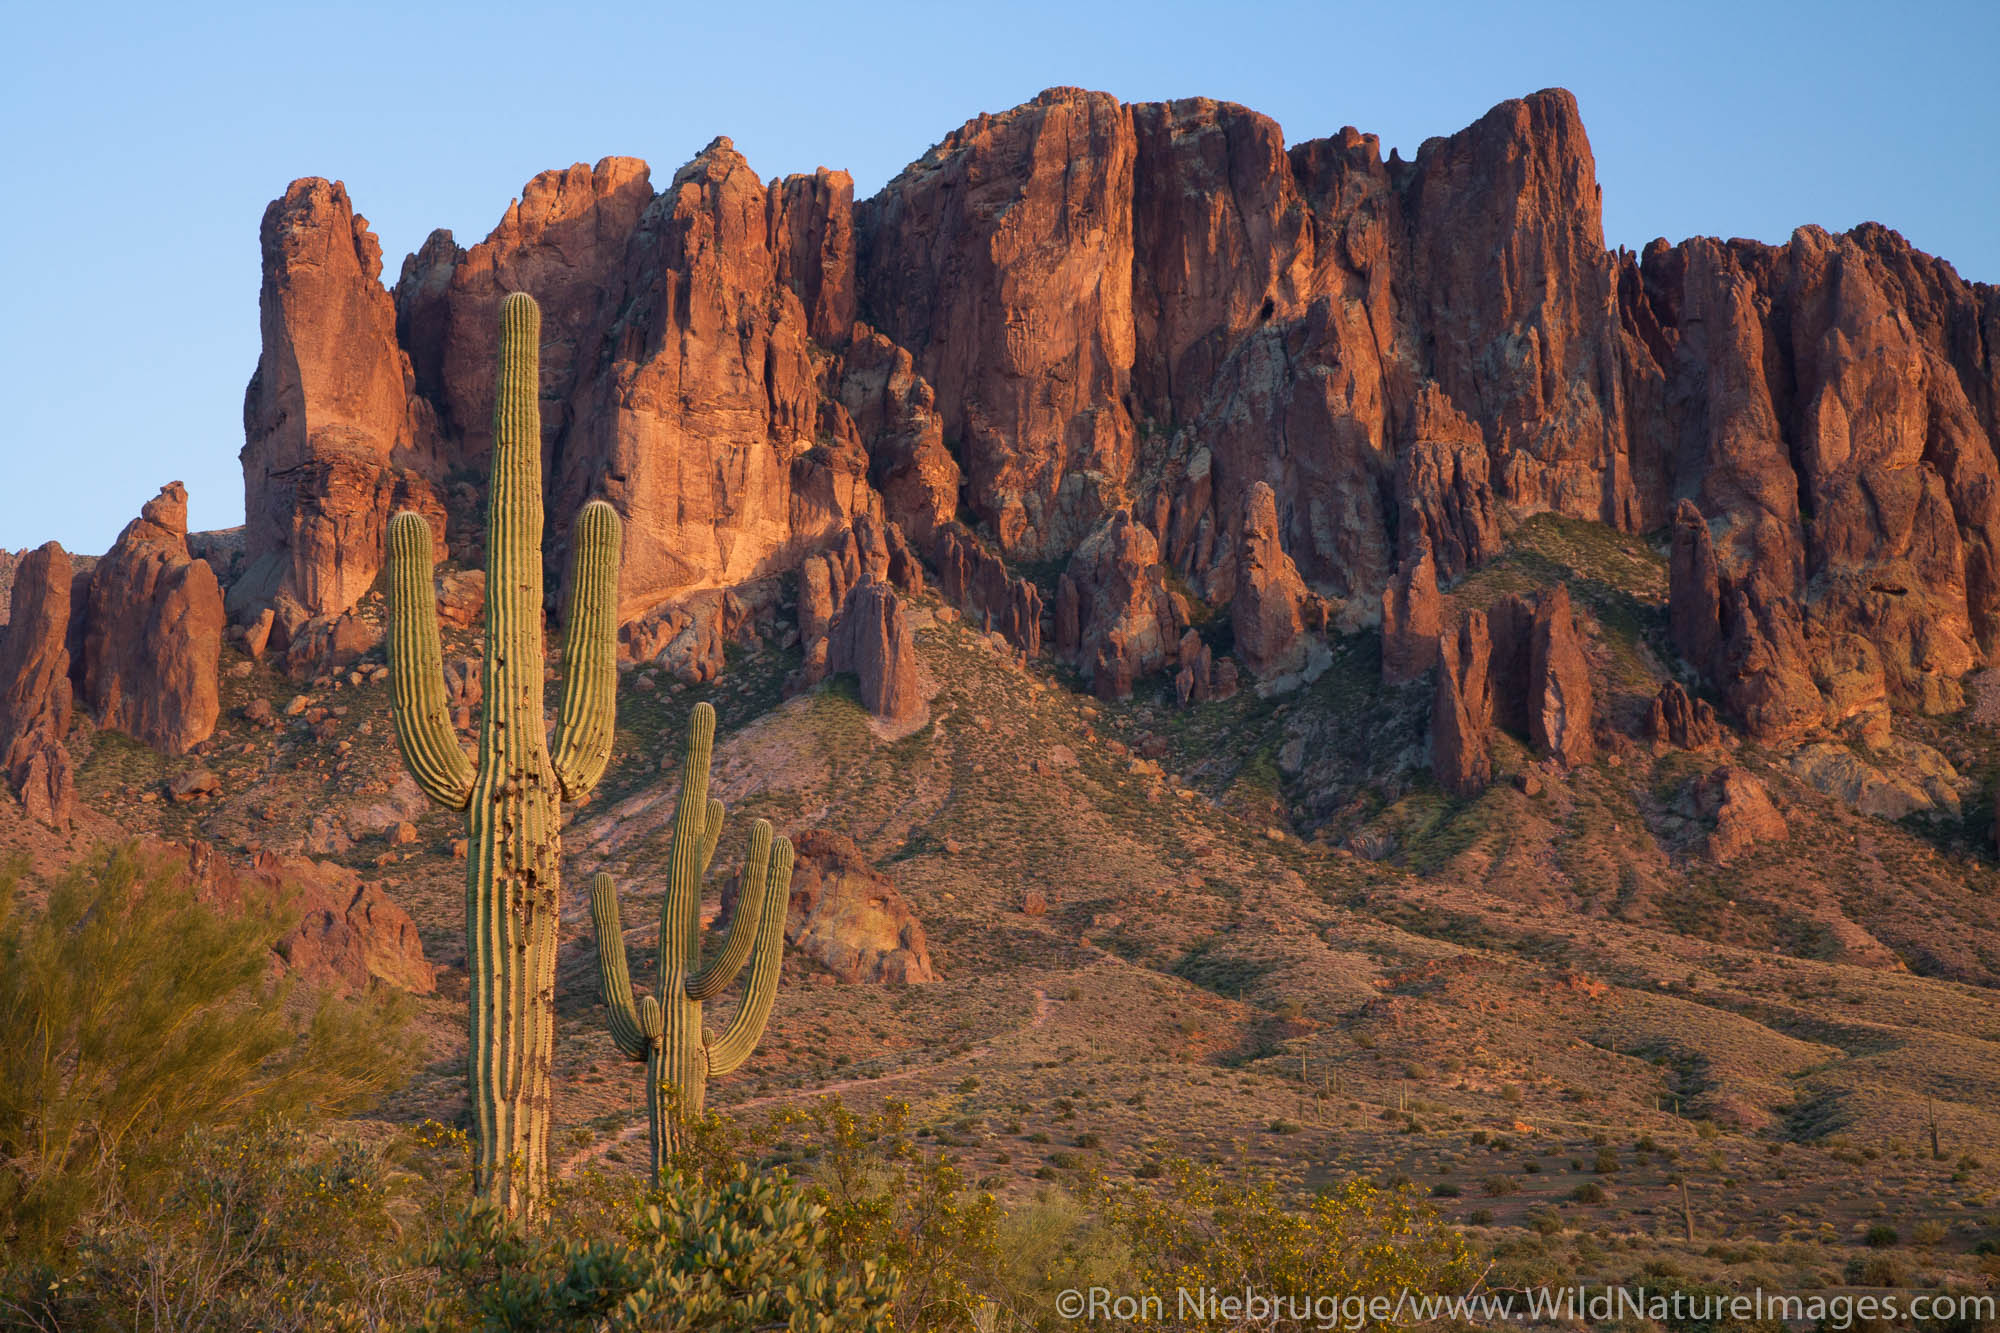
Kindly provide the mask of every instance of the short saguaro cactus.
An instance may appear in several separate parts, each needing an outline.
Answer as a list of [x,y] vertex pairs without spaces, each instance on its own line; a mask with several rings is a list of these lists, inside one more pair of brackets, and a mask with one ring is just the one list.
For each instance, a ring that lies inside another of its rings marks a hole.
[[[697,703],[690,720],[671,850],[670,876],[660,921],[657,976],[654,993],[635,998],[628,972],[616,891],[611,875],[599,873],[593,883],[592,908],[602,982],[614,1042],[627,1058],[646,1061],[653,1174],[658,1179],[683,1141],[683,1124],[703,1111],[707,1080],[732,1073],[747,1059],[760,1039],[772,1009],[780,973],[794,857],[789,839],[774,836],[768,820],[753,821],[733,917],[721,948],[704,967],[701,956],[700,886],[720,838],[724,817],[723,803],[707,794],[716,717],[711,704]],[[711,1039],[703,1029],[703,1003],[728,987],[748,961],[752,967],[747,992],[726,1031]]]

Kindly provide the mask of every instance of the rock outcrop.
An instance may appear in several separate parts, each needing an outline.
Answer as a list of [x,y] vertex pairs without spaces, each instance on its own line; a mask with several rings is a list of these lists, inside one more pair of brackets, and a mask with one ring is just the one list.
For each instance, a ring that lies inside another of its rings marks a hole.
[[1433,770],[1441,785],[1459,795],[1475,794],[1491,781],[1491,730],[1499,727],[1527,741],[1537,753],[1568,767],[1589,763],[1595,752],[1593,733],[1596,717],[1586,636],[1565,585],[1559,584],[1531,600],[1516,594],[1501,598],[1483,610],[1472,610],[1455,630],[1446,630],[1437,640],[1437,678],[1432,711],[1430,743]]
[[827,668],[834,673],[851,672],[857,677],[861,702],[869,713],[891,724],[905,723],[922,716],[926,706],[918,678],[915,646],[909,617],[893,587],[867,576],[847,594],[844,605],[830,625],[827,636]]
[[1258,481],[1247,493],[1240,531],[1240,547],[1231,612],[1237,656],[1250,673],[1260,678],[1295,672],[1305,665],[1306,651],[1303,636],[1306,625],[1304,610],[1310,595],[1279,539],[1276,496],[1269,484]]
[[435,430],[423,400],[414,395],[409,357],[398,339],[396,308],[380,281],[381,246],[338,182],[303,178],[270,205],[262,221],[263,280],[259,297],[263,352],[244,398],[245,572],[231,590],[231,610],[247,623],[266,607],[275,608],[280,652],[308,621],[335,617],[352,608],[377,577],[383,562],[387,519],[399,508],[424,511],[442,542],[444,507],[416,465]]
[[951,134],[858,210],[862,302],[881,331],[912,352],[918,372],[934,387],[945,438],[956,439],[970,510],[992,530],[1006,558],[1051,559],[1073,550],[1115,507],[1134,460],[1136,432],[1128,404],[1134,350],[1132,297],[1134,132],[1127,108],[1106,94],[1055,88],[1009,113],[979,117]]
[[1592,728],[1593,712],[1589,665],[1581,632],[1565,585],[1559,584],[1542,596],[1536,607],[1531,630],[1531,658],[1528,682],[1529,738],[1536,749],[1570,767],[1587,763],[1593,755]]
[[[868,861],[850,837],[823,830],[809,830],[793,838],[796,859],[786,918],[786,941],[843,982],[907,984],[933,981],[938,978],[922,926],[894,884]],[[724,886],[719,920],[726,922],[734,911],[737,884],[733,879]]]
[[376,885],[363,882],[357,873],[333,863],[259,852],[247,868],[230,861],[205,842],[154,845],[156,854],[183,862],[197,897],[219,910],[267,912],[275,908],[299,914],[298,924],[276,943],[273,961],[310,984],[348,993],[379,983],[415,994],[430,994],[435,988],[435,968],[426,958],[413,920]]
[[187,545],[187,492],[175,481],[148,503],[89,574],[82,616],[72,607],[72,639],[80,638],[80,662],[72,660],[72,673],[81,672],[81,698],[99,726],[120,730],[169,754],[183,754],[212,734],[219,717],[219,662],[224,625],[223,597],[208,563],[191,557]]
[[1436,691],[1433,704],[1430,739],[1432,767],[1441,786],[1458,796],[1473,796],[1484,790],[1492,778],[1490,735],[1493,719],[1491,662],[1492,639],[1485,615],[1474,609],[1454,632],[1443,633],[1438,640]]
[[1727,865],[1761,844],[1783,841],[1789,836],[1788,826],[1759,779],[1739,767],[1719,768],[1697,785],[1695,794],[1698,813],[1715,820],[1715,826],[1706,841],[1706,855],[1718,864]]
[[20,558],[11,574],[8,623],[0,634],[0,772],[31,817],[58,829],[68,828],[75,814],[75,791],[71,760],[64,742],[71,719],[73,697],[67,644],[73,566],[62,546],[52,541]]
[[996,632],[1032,656],[1041,650],[1042,597],[1033,582],[1011,575],[1003,559],[960,524],[953,521],[940,527],[932,559],[938,574],[938,593],[963,611],[975,625],[989,632]]
[[1122,508],[1077,549],[1058,584],[1054,618],[1056,652],[1079,668],[1101,698],[1129,698],[1136,679],[1162,669],[1174,656],[1188,619],[1186,610],[1168,591],[1154,535]]
[[1383,596],[1382,621],[1382,677],[1384,685],[1398,685],[1420,678],[1435,664],[1438,654],[1441,605],[1436,566],[1428,538],[1420,535],[1410,556],[1405,559]]
[[1704,699],[1693,698],[1679,682],[1670,680],[1663,685],[1650,706],[1647,733],[1658,746],[1686,750],[1697,750],[1717,745],[1721,740],[1721,728],[1712,706]]

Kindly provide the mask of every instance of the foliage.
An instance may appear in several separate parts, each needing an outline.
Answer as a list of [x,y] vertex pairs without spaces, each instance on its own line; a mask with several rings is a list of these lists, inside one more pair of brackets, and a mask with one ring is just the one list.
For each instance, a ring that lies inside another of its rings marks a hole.
[[998,1282],[1000,1206],[990,1193],[973,1190],[949,1152],[922,1150],[910,1133],[908,1106],[894,1101],[878,1112],[859,1116],[835,1099],[824,1099],[812,1106],[781,1115],[776,1124],[801,1133],[816,1150],[807,1195],[826,1210],[830,1253],[876,1255],[904,1276],[895,1311],[898,1330],[963,1329]]
[[1131,1248],[1130,1292],[1157,1294],[1171,1317],[1178,1289],[1304,1293],[1335,1299],[1386,1297],[1392,1305],[1403,1290],[1442,1294],[1468,1291],[1476,1278],[1467,1243],[1406,1190],[1385,1191],[1358,1179],[1317,1193],[1302,1208],[1289,1205],[1269,1176],[1250,1184],[1232,1180],[1214,1167],[1177,1159],[1167,1162],[1158,1186],[1131,1184],[1112,1187],[1104,1210]]
[[266,979],[273,944],[291,924],[277,909],[221,913],[198,901],[182,873],[127,846],[82,859],[50,885],[44,910],[23,912],[16,906],[19,868],[0,873],[0,1029],[10,1034],[0,1051],[0,1247],[30,1257],[59,1245],[82,1218],[116,1204],[144,1208],[185,1181],[177,1150],[188,1130],[245,1126],[274,1115],[334,1116],[357,1109],[400,1081],[410,1059],[400,1006],[390,1001],[324,998],[309,1007]]
[[433,1302],[422,1327],[443,1332],[465,1329],[544,1330],[712,1330],[723,1333],[783,1327],[802,1333],[868,1333],[888,1329],[897,1280],[886,1266],[874,1260],[844,1260],[831,1238],[826,1209],[795,1190],[785,1173],[753,1174],[740,1163],[719,1182],[678,1175],[644,1198],[615,1236],[552,1242],[528,1232],[489,1208],[478,1207],[463,1215],[427,1253],[424,1261],[440,1272],[445,1293]]
[[180,1163],[172,1189],[146,1209],[124,1199],[83,1229],[62,1268],[45,1263],[14,1274],[0,1312],[0,1325],[63,1330],[131,1326],[185,1330],[313,1330],[369,1327],[397,1303],[394,1283],[355,1257],[394,1246],[403,1222],[392,1209],[401,1192],[381,1155],[355,1142],[316,1143],[294,1125],[265,1122],[233,1131],[194,1129],[179,1144]]

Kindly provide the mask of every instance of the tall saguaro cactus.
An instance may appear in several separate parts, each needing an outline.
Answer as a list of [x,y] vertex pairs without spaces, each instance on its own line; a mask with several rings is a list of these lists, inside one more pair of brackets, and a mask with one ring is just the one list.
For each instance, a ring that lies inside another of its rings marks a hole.
[[583,506],[572,531],[573,575],[563,656],[564,689],[553,741],[544,724],[543,523],[538,386],[539,309],[531,297],[514,292],[503,302],[488,515],[484,708],[475,761],[467,759],[447,718],[432,574],[432,534],[420,514],[399,513],[389,526],[390,657],[396,734],[410,772],[432,800],[466,813],[468,835],[466,936],[470,984],[468,1069],[476,1134],[476,1189],[481,1198],[511,1214],[533,1213],[546,1181],[558,913],[561,801],[580,799],[599,781],[609,759],[615,708],[619,520],[611,506],[598,500]]
[[[653,1172],[656,1180],[681,1142],[681,1120],[701,1114],[708,1079],[730,1074],[746,1060],[762,1036],[778,987],[794,853],[788,838],[774,838],[768,820],[753,822],[734,915],[720,951],[704,966],[701,958],[700,887],[722,831],[724,803],[707,795],[716,713],[705,701],[692,711],[675,820],[668,887],[661,911],[656,992],[635,1000],[628,973],[615,885],[607,873],[595,876],[591,900],[601,979],[615,1044],[629,1059],[646,1061]],[[711,1040],[703,1030],[703,1003],[727,988],[748,961],[752,966],[746,993],[727,1030]]]

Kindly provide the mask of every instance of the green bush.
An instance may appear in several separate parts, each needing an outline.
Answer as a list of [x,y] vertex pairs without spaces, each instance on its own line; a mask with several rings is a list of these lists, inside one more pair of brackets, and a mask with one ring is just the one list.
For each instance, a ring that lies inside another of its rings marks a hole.
[[764,1176],[739,1164],[718,1183],[677,1175],[643,1200],[613,1236],[554,1241],[527,1231],[488,1208],[467,1212],[424,1254],[425,1263],[439,1272],[444,1293],[433,1300],[420,1327],[440,1333],[479,1330],[514,1331],[696,1329],[733,1333],[776,1327],[814,1330],[818,1333],[887,1333],[899,1280],[887,1266],[872,1259],[838,1257],[829,1211],[797,1189],[783,1172]]
[[1359,1179],[1318,1193],[1298,1206],[1287,1201],[1270,1178],[1249,1184],[1230,1179],[1217,1169],[1177,1159],[1167,1162],[1161,1186],[1126,1184],[1108,1189],[1105,1212],[1129,1245],[1132,1291],[1161,1294],[1170,1312],[1178,1288],[1307,1292],[1332,1297],[1395,1296],[1399,1291],[1461,1292],[1477,1277],[1465,1241],[1404,1189],[1387,1193]]
[[145,1212],[178,1187],[180,1147],[189,1131],[240,1129],[274,1117],[330,1118],[361,1107],[403,1080],[411,1057],[400,1006],[389,1000],[322,999],[308,1007],[265,979],[273,945],[292,924],[278,909],[221,913],[197,901],[182,872],[129,846],[82,859],[49,885],[45,909],[23,912],[16,903],[20,868],[0,872],[0,1031],[10,1035],[0,1046],[0,1248],[18,1262],[56,1251],[85,1216],[118,1208]]

